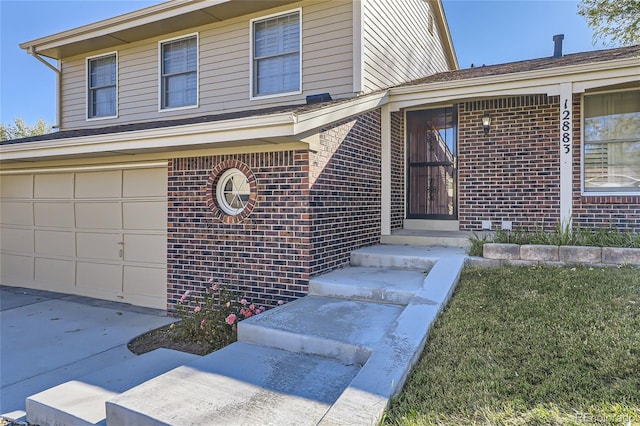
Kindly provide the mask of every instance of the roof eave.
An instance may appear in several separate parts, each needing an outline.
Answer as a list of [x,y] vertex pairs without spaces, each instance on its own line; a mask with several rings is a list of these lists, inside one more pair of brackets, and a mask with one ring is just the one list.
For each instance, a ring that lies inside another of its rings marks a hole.
[[567,82],[574,82],[574,92],[579,93],[590,88],[640,80],[640,66],[638,66],[638,58],[633,57],[615,60],[528,71],[510,73],[455,80],[441,81],[397,87],[390,89],[390,107],[393,112],[420,103],[432,103],[492,96],[545,93],[552,95],[556,94],[559,84]]
[[0,161],[38,160],[63,156],[97,156],[105,153],[124,154],[207,148],[232,145],[241,146],[249,141],[253,144],[257,141],[265,144],[300,142],[306,143],[311,150],[313,141],[306,139],[309,135],[334,122],[378,108],[387,102],[387,92],[379,92],[309,111],[279,113],[209,122],[132,131],[11,144],[0,145]]

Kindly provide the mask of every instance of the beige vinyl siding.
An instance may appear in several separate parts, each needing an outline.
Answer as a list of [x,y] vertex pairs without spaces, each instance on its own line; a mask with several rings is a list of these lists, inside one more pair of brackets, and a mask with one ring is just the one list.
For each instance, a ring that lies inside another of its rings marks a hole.
[[[352,2],[345,0],[334,0],[326,1],[308,0],[250,15],[187,30],[181,33],[172,33],[162,37],[109,49],[118,52],[118,118],[86,120],[86,58],[105,52],[98,51],[88,54],[63,60],[62,89],[62,110],[61,127],[65,130],[80,128],[101,127],[108,125],[179,118],[283,105],[304,103],[307,95],[329,92],[335,98],[352,97],[353,93]],[[302,7],[302,94],[250,100],[250,19],[292,10]],[[158,107],[158,41],[194,33],[199,33],[199,106],[195,108],[159,112]]]
[[371,91],[420,78],[449,69],[436,19],[434,19],[433,35],[428,30],[429,13],[433,13],[430,3],[424,0],[405,0],[399,1],[377,0],[366,0],[362,2],[363,14],[363,70],[362,74],[364,91]]

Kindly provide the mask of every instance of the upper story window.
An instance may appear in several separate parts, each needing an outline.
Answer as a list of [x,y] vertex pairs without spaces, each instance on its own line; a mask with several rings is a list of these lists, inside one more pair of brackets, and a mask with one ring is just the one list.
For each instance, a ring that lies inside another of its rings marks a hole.
[[88,119],[114,117],[117,115],[117,60],[116,53],[106,55],[87,59],[88,79],[88,94],[87,115]]
[[160,89],[160,109],[168,109],[197,106],[198,98],[198,38],[196,34],[187,37],[166,41],[160,43],[160,72],[161,76]]
[[623,91],[597,94],[584,96],[583,151],[583,185],[585,193],[629,193],[640,194],[640,90]]
[[252,37],[252,97],[295,93],[299,93],[301,89],[301,10],[290,12],[251,21]]

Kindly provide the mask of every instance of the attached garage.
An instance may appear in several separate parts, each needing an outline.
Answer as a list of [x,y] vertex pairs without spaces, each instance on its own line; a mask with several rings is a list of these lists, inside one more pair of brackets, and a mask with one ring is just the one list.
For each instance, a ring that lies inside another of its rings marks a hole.
[[0,177],[0,228],[1,284],[11,286],[20,286],[76,294],[156,308],[166,309],[167,177],[166,165],[154,164],[5,171]]

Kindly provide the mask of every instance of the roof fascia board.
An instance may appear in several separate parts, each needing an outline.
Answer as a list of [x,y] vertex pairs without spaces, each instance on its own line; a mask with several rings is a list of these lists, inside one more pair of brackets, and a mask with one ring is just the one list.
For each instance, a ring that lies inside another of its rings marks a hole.
[[298,114],[296,120],[293,135],[302,134],[340,120],[363,113],[381,106],[388,102],[388,93],[385,91],[354,98],[353,100],[335,105],[331,105],[318,110],[305,113]]
[[79,27],[23,43],[19,45],[23,50],[33,47],[35,51],[48,50],[68,44],[110,34],[167,18],[197,10],[217,4],[225,3],[231,0],[173,0],[156,5]]
[[321,127],[344,118],[362,113],[375,108],[386,102],[387,96],[386,91],[358,98],[334,105],[330,105],[307,113],[295,114],[290,112],[260,116],[254,116],[216,122],[212,122],[124,132],[13,144],[0,145],[0,161],[70,155],[125,151],[175,148],[211,145],[233,141],[274,139],[284,141],[290,141],[300,134],[305,136]]
[[94,153],[112,151],[145,149],[224,142],[236,140],[259,139],[277,137],[290,136],[293,123],[293,116],[290,112],[259,117],[249,117],[218,122],[203,123],[152,129],[50,140],[16,144],[0,145],[0,161],[59,155]]
[[[610,81],[626,82],[637,80],[640,73],[640,68],[637,64],[637,58],[626,58],[626,59],[586,65],[576,65],[558,68],[538,70],[449,81],[427,83],[420,85],[398,87],[390,89],[390,102],[392,111],[397,111],[401,108],[408,107],[426,99],[431,103],[431,99],[450,100],[491,95],[547,93],[549,95],[558,95],[558,84],[565,82],[578,83],[578,87],[592,88],[602,84],[611,85]],[[580,82],[591,82],[587,85],[580,86]]]

